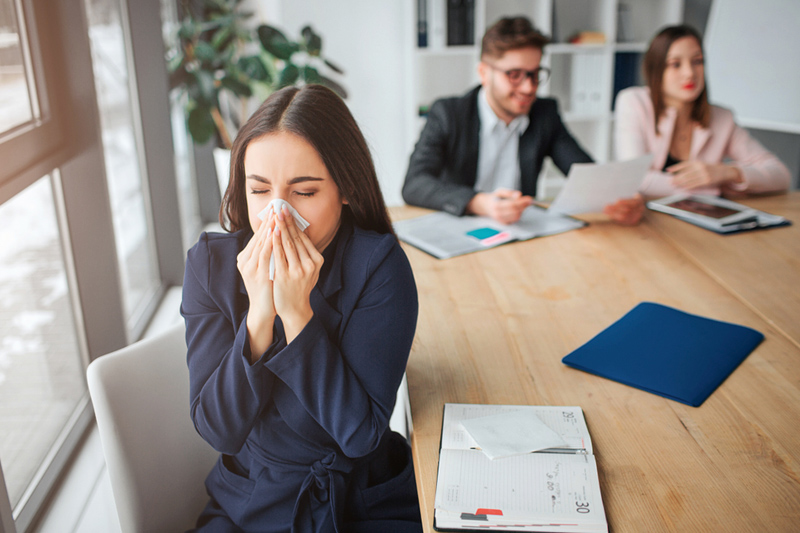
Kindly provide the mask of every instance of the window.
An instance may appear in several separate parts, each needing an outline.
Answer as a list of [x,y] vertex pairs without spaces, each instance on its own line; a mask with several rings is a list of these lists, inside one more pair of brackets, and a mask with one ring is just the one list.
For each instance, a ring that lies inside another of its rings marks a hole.
[[85,403],[86,385],[72,307],[73,301],[67,277],[67,269],[50,176],[45,176],[0,206],[0,459],[12,508],[19,506],[51,449],[76,413]]
[[19,24],[17,18],[17,13],[14,4],[11,0],[1,0],[0,5],[0,132],[4,133],[30,121],[39,114],[34,112],[32,104],[36,101],[31,94],[33,86],[28,80],[25,56],[21,47],[25,45],[25,40],[20,38]]
[[120,6],[117,0],[86,0],[85,5],[88,18],[95,86],[100,116],[106,173],[125,309],[131,339],[143,328],[145,315],[160,287],[152,222],[149,216],[148,192],[140,161],[140,150],[133,108],[136,103],[132,98],[124,30],[120,14]]
[[[150,75],[164,68],[159,0],[0,0],[0,263],[0,533],[23,532],[34,525],[37,512],[93,418],[84,377],[88,362],[139,338],[166,285],[181,284],[184,252],[181,234],[166,75],[139,85],[136,70]],[[148,175],[158,176],[152,185]]]
[[[202,221],[199,206],[199,200],[193,162],[193,145],[186,124],[184,95],[174,90],[170,96],[170,109],[173,143],[175,155],[175,170],[177,179],[183,246],[187,250],[195,243],[202,226]],[[178,21],[177,4],[172,0],[160,0],[163,29],[162,34],[166,50],[171,50],[180,45],[177,37]]]

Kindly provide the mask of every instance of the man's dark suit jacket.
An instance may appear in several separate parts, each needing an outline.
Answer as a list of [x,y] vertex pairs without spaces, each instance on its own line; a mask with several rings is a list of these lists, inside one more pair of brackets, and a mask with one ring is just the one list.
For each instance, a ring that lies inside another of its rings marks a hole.
[[[403,197],[407,204],[445,211],[455,215],[463,215],[467,205],[476,193],[474,187],[477,177],[480,123],[477,100],[480,86],[462,96],[437,100],[431,107],[426,124],[411,157],[403,189]],[[565,175],[574,162],[592,162],[592,158],[584,151],[566,129],[560,118],[555,99],[537,98],[529,113],[530,125],[520,138],[519,149],[521,176],[521,193],[535,196],[537,181],[545,156],[549,156]]]

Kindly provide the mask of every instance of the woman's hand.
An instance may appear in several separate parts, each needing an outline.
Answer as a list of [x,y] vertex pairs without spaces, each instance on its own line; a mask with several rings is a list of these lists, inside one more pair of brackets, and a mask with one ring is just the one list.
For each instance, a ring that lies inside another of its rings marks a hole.
[[630,198],[619,199],[616,203],[605,206],[603,212],[611,218],[615,222],[622,225],[631,226],[636,225],[641,221],[645,207],[643,197],[638,193]]
[[273,247],[272,233],[275,222],[273,216],[262,222],[246,246],[237,256],[237,267],[242,277],[249,300],[249,309],[246,323],[251,353],[251,364],[258,360],[273,341],[273,326],[276,313],[273,296],[273,283],[269,278],[269,265]]
[[272,239],[275,258],[275,272],[273,286],[275,309],[283,323],[287,344],[291,342],[311,320],[313,313],[310,303],[310,293],[316,284],[324,259],[306,235],[298,229],[288,210],[284,207],[278,215]]
[[741,183],[743,180],[741,172],[739,168],[734,166],[721,163],[717,164],[711,164],[695,160],[690,161],[686,161],[670,166],[666,170],[673,174],[672,183],[675,187],[686,189],[692,189],[705,186],[721,186],[727,183]]

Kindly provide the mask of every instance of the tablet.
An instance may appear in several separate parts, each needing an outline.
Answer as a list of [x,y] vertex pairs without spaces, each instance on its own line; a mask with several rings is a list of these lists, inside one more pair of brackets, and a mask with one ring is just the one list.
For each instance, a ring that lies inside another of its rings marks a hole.
[[655,210],[674,215],[681,218],[700,223],[704,226],[714,229],[722,229],[728,226],[733,226],[752,222],[757,224],[759,211],[738,203],[718,197],[706,195],[694,195],[686,193],[682,193],[651,201],[647,203],[648,207]]

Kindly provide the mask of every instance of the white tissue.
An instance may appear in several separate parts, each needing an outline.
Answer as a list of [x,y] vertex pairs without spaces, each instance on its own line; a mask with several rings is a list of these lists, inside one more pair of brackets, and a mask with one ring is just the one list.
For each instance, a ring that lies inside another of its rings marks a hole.
[[557,433],[550,428],[536,416],[525,411],[512,411],[488,416],[464,420],[460,423],[478,444],[485,455],[492,460],[500,458],[524,454],[549,448],[566,447],[567,445],[562,436]]
[[[277,215],[281,210],[285,206],[294,219],[297,226],[300,231],[303,231],[311,224],[303,218],[289,203],[282,199],[274,199],[256,216],[263,221],[266,221],[271,211]],[[269,279],[273,281],[275,268],[274,259],[274,254],[270,256],[269,275]]]

